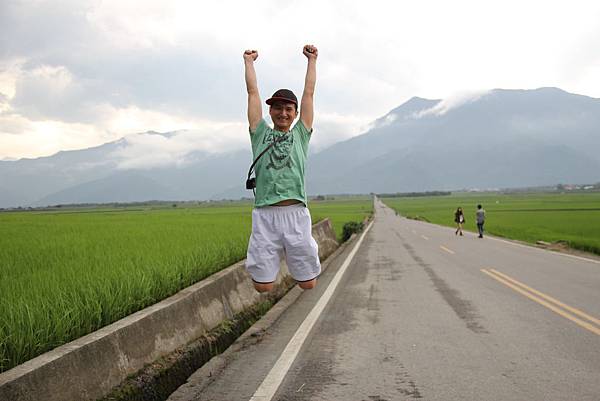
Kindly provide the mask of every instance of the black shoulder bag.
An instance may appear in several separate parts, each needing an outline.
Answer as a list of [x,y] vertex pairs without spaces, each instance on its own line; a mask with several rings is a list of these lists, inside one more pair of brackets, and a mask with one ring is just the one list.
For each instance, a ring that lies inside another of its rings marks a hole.
[[276,144],[282,141],[287,136],[289,132],[288,132],[276,139],[266,148],[258,155],[251,165],[248,172],[246,183],[246,189],[252,190],[255,195],[256,181],[256,177],[251,177],[254,168],[259,159],[269,150]]

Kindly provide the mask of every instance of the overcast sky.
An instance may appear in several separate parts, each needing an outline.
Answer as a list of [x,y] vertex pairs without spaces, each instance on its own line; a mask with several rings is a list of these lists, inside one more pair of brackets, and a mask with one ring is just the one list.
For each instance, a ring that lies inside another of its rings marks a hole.
[[600,1],[405,1],[197,1],[83,1],[24,1],[0,0],[0,159],[51,155],[57,151],[91,147],[129,135],[150,130],[162,132],[187,129],[186,134],[145,145],[148,151],[169,152],[178,157],[188,149],[219,151],[249,147],[242,55],[245,48],[258,49],[259,55],[256,66],[262,101],[278,88],[288,87],[301,96],[306,64],[301,47],[308,43],[318,46],[315,133],[311,145],[315,150],[365,131],[369,123],[414,96],[443,99],[495,88],[534,88],[552,85],[574,93],[600,98]]

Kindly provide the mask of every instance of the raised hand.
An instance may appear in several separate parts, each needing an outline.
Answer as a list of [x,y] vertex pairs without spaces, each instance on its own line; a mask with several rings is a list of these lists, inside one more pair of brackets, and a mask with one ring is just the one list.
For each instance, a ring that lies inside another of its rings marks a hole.
[[315,46],[311,45],[305,45],[303,48],[303,54],[309,59],[314,58],[315,60],[318,56],[318,50]]
[[255,50],[245,50],[243,54],[246,86],[248,95],[248,116],[249,126],[251,131],[255,130],[262,118],[262,108],[259,93],[254,63],[258,56],[258,52]]
[[306,44],[303,48],[303,53],[307,58],[307,69],[304,88],[300,106],[300,119],[307,130],[311,131],[314,117],[314,96],[316,80],[316,62],[318,55],[318,51],[315,46]]
[[258,58],[258,54],[257,50],[245,50],[243,57],[245,61],[254,61]]

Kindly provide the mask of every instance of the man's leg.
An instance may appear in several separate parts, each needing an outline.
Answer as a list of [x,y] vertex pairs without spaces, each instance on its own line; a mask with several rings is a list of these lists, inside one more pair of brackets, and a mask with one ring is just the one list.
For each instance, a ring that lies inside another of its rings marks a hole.
[[307,281],[298,282],[298,286],[303,289],[305,290],[312,289],[315,287],[316,287],[317,282],[317,278],[314,278],[314,279]]
[[316,286],[318,277],[321,272],[321,267],[318,252],[318,245],[312,236],[312,226],[309,210],[305,207],[295,207],[290,215],[284,235],[286,261],[291,275],[297,282],[299,287],[305,290],[314,288]]
[[256,291],[261,293],[266,292],[273,290],[274,284],[273,282],[267,283],[261,283],[254,281],[253,280],[254,287],[256,290]]
[[261,209],[255,208],[252,213],[252,231],[249,242],[246,263],[246,268],[252,279],[254,287],[258,292],[266,292],[272,290],[278,273],[281,259],[283,255],[283,245],[277,235],[276,229],[273,225],[272,212],[269,208]]

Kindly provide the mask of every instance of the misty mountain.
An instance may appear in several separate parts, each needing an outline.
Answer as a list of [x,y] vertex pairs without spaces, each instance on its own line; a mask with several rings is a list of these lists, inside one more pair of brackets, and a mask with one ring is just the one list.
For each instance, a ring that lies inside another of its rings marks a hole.
[[461,104],[446,107],[442,101],[413,98],[377,121],[373,128],[364,134],[334,145],[311,158],[307,180],[312,193],[401,192],[445,189],[510,187],[550,185],[562,182],[598,182],[600,178],[600,100],[568,93],[556,88],[542,88],[535,90],[494,90]]
[[[510,187],[596,182],[600,180],[600,99],[571,94],[556,88],[543,88],[535,90],[495,90],[458,102],[413,98],[375,121],[364,134],[335,144],[309,157],[307,168],[307,188],[310,194],[388,192],[403,192],[444,189]],[[248,197],[252,194],[243,187],[251,158],[250,149],[218,154],[195,150],[167,163],[141,164],[132,163],[128,157],[139,141],[127,137],[96,147],[82,150],[61,152],[49,157],[0,162],[0,207],[50,205],[54,204],[159,200],[198,200]],[[145,132],[135,138],[176,138],[178,132],[165,133]],[[155,155],[151,154],[147,157],[152,162]]]
[[[98,147],[81,150],[59,152],[52,156],[33,159],[22,159],[15,161],[0,161],[0,207],[31,206],[41,206],[72,203],[125,202],[155,200],[198,200],[211,199],[214,194],[221,192],[237,183],[238,188],[243,185],[247,168],[251,161],[251,150],[234,152],[223,154],[215,154],[199,151],[192,151],[185,155],[185,160],[177,160],[172,163],[155,167],[128,167],[127,160],[122,151],[134,146],[124,138]],[[158,135],[153,132],[139,134],[139,136]],[[161,134],[165,137],[174,137],[177,133]],[[241,196],[245,193],[240,190]]]
[[162,185],[153,179],[135,172],[128,171],[120,174],[115,174],[105,178],[84,183],[56,192],[43,198],[35,203],[37,205],[50,205],[76,203],[98,203],[121,202],[134,202],[142,199],[146,200],[163,199],[164,195],[172,192],[171,188]]
[[67,188],[106,177],[108,172],[117,168],[117,161],[107,156],[125,144],[125,140],[121,140],[92,148],[74,151],[61,151],[52,156],[33,159],[22,159],[15,161],[0,161],[0,187],[5,189],[0,195],[0,207],[23,205],[33,205],[37,201],[44,197]]

